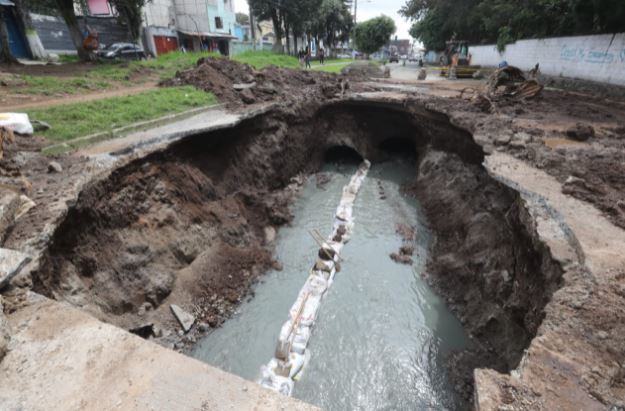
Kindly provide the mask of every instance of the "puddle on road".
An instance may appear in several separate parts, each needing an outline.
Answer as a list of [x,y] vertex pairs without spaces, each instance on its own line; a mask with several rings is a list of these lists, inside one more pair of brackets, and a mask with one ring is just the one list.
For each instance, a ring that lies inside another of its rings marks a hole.
[[[467,340],[461,325],[420,277],[425,265],[431,238],[416,201],[400,194],[400,185],[414,175],[414,166],[402,161],[373,165],[359,195],[354,210],[355,224],[352,239],[342,251],[342,269],[323,301],[309,345],[311,354],[300,380],[295,383],[294,397],[330,410],[417,409],[455,409],[456,399],[446,377],[444,357],[448,351],[465,347]],[[285,269],[267,273],[254,288],[254,297],[241,305],[234,316],[199,342],[192,355],[203,361],[252,381],[259,377],[260,367],[273,357],[279,332],[314,260],[318,247],[307,232],[317,228],[325,238],[329,232],[343,188],[357,167],[328,165],[323,170],[333,177],[323,188],[317,188],[314,176],[309,180],[292,209],[295,216],[292,226],[280,229],[277,239],[276,254]],[[416,226],[418,234],[413,266],[396,264],[388,255],[399,250],[401,239],[395,231],[398,223]],[[378,180],[384,188],[386,199],[379,198]]]

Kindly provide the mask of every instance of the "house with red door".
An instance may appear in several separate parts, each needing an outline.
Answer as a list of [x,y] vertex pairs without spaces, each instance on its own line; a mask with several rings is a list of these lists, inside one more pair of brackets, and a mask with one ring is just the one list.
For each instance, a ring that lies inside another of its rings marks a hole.
[[[212,51],[227,55],[232,53],[232,41],[236,39],[236,23],[233,0],[150,0],[143,9],[143,26],[141,42],[145,50],[154,56],[181,49],[189,51]],[[105,46],[112,43],[131,41],[127,27],[118,19],[116,10],[108,0],[88,0],[75,7],[80,26],[88,25],[97,31],[101,45]],[[69,54],[76,52],[67,28],[62,17],[30,13],[32,23],[46,50],[56,54]],[[7,3],[11,0],[0,0]]]
[[[158,55],[182,48],[189,51],[214,51],[226,55],[230,55],[230,42],[235,38],[235,17],[233,0],[152,0],[146,4],[143,11],[144,21],[144,45],[151,54]],[[115,10],[107,0],[87,0],[88,9],[91,16],[115,16]]]

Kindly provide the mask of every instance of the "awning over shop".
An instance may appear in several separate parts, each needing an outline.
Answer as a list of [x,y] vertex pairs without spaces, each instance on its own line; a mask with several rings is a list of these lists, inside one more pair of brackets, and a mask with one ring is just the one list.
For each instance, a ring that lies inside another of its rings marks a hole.
[[204,37],[214,39],[237,39],[237,37],[233,35],[225,33],[202,32],[196,31],[191,32],[191,31],[178,30],[178,32],[184,35],[195,37]]

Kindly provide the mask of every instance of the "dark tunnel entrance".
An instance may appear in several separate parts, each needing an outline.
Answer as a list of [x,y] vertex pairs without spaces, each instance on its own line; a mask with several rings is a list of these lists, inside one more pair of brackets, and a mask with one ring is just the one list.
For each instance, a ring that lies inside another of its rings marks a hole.
[[344,145],[335,146],[329,147],[326,151],[324,155],[324,162],[329,163],[354,164],[357,165],[363,162],[364,160],[363,156],[358,153],[354,148]]
[[392,137],[387,139],[380,143],[378,147],[381,151],[390,156],[397,157],[401,157],[405,159],[413,160],[417,160],[417,148],[414,141],[408,138],[404,137]]

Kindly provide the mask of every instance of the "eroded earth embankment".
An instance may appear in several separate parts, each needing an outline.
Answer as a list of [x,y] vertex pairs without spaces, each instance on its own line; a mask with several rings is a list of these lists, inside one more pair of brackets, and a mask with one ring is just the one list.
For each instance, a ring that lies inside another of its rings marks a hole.
[[[491,178],[481,164],[484,155],[469,133],[450,124],[446,116],[415,104],[408,106],[379,102],[353,101],[320,105],[295,113],[278,109],[246,121],[237,127],[185,139],[165,150],[134,161],[86,187],[53,237],[50,245],[33,277],[35,290],[56,299],[69,301],[106,321],[128,329],[154,324],[158,341],[180,348],[194,344],[198,333],[221,323],[249,290],[253,281],[268,268],[280,265],[271,258],[274,229],[290,221],[288,206],[298,187],[299,175],[316,171],[327,151],[335,147],[347,147],[375,162],[403,152],[413,153],[417,158],[414,183],[405,189],[420,198],[436,237],[427,278],[457,314],[476,343],[470,351],[458,353],[449,360],[456,388],[468,402],[472,394],[472,369],[485,366],[505,373],[516,367],[543,319],[545,306],[560,284],[561,270],[525,221],[526,211],[518,193]],[[180,339],[168,307],[171,303],[179,304],[195,315],[202,326]]]

